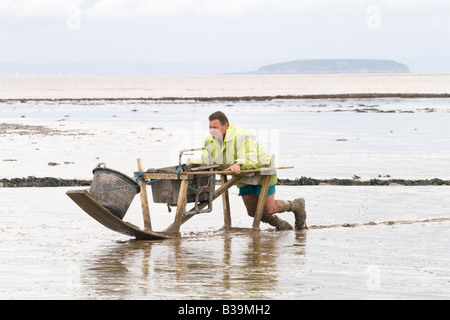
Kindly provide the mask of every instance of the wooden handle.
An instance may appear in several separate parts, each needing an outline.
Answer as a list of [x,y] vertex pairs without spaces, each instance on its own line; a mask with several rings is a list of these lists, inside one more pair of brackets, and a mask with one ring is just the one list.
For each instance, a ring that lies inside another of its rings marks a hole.
[[[208,175],[215,174],[221,175],[224,174],[231,175],[235,175],[235,173],[229,170],[225,170],[227,171],[210,171],[182,172],[178,173],[181,175],[185,175],[210,174]],[[282,169],[291,169],[295,167],[293,166],[284,166],[286,167],[282,167],[270,168],[271,167],[266,168],[262,168],[245,170],[241,170],[240,174],[251,173],[255,173],[267,171]]]

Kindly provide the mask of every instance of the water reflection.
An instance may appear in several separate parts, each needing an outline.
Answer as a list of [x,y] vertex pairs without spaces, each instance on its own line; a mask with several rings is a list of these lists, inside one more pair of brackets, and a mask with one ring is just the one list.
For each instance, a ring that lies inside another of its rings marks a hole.
[[234,229],[227,232],[223,231],[206,234],[199,234],[187,238],[161,241],[160,242],[140,241],[116,242],[105,248],[87,260],[81,275],[83,298],[118,299],[138,299],[142,298],[159,299],[236,299],[271,298],[278,286],[281,278],[285,281],[290,269],[301,269],[304,262],[303,256],[305,252],[306,232],[256,232],[246,229]]

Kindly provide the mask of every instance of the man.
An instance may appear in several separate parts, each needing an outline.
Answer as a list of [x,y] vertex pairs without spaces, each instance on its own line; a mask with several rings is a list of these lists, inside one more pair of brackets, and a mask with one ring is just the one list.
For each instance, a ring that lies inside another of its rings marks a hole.
[[[226,170],[230,170],[236,174],[240,174],[242,170],[254,169],[270,165],[270,157],[266,150],[260,146],[251,132],[229,124],[227,117],[223,112],[217,111],[209,116],[209,124],[210,134],[206,139],[204,144],[205,150],[203,151],[202,162],[208,164],[231,164]],[[293,212],[295,216],[295,230],[301,230],[307,228],[306,221],[305,202],[303,198],[299,198],[292,201],[280,200],[275,200],[275,186],[277,182],[277,175],[271,177],[269,189],[261,221],[268,223],[273,226],[278,230],[293,230],[292,226],[274,214],[289,211]],[[239,196],[241,196],[246,207],[248,215],[254,217],[258,201],[262,186],[261,180],[258,176],[254,177],[244,176],[237,184],[239,191]]]

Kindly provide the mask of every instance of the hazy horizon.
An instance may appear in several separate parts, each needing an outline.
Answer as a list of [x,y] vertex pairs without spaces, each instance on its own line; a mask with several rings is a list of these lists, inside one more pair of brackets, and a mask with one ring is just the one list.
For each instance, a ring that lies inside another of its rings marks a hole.
[[[135,62],[115,61],[88,60],[84,61],[65,63],[13,63],[0,61],[0,76],[93,76],[173,76],[216,75],[248,73],[255,72],[262,67],[272,64],[276,64],[289,61],[268,61],[265,63],[262,61],[220,61],[208,63],[192,63],[160,61],[133,61]],[[412,59],[409,63],[403,63],[401,60],[389,59],[390,60],[404,64],[408,67],[411,73],[422,73],[426,74],[441,73],[450,73],[450,57]]]
[[185,73],[212,74],[218,73],[252,71],[266,64],[309,59],[382,59],[393,60],[408,65],[413,73],[450,73],[450,4],[444,0],[391,1],[387,0],[349,2],[342,0],[231,0],[227,1],[211,0],[0,0],[0,40],[2,44],[0,63],[54,65],[96,61],[100,63],[165,63],[172,66],[178,64],[181,69],[173,70],[173,74],[182,72],[186,65],[194,66],[197,70],[188,69]]

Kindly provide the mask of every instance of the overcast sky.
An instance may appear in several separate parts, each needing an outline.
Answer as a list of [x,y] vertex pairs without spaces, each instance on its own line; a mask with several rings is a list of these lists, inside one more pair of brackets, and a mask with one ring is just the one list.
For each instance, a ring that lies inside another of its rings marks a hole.
[[368,58],[397,59],[403,57],[450,56],[450,1],[444,0],[212,0],[0,0],[0,62],[70,62],[92,60],[129,61],[211,62],[224,61],[250,61],[275,62],[302,59],[331,58]]

